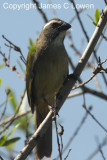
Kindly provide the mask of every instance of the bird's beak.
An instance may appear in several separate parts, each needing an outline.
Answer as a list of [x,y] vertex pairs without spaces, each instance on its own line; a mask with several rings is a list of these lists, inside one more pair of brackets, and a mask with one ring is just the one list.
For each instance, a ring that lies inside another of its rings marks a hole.
[[60,31],[67,30],[72,27],[71,26],[69,23],[64,22],[59,28]]
[[67,30],[72,27],[71,26],[69,23],[64,22],[63,27],[64,30]]

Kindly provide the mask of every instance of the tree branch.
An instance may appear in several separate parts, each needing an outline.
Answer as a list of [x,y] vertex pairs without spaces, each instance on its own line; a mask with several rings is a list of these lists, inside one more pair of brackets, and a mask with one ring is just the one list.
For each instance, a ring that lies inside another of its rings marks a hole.
[[38,10],[42,16],[44,21],[45,21],[45,24],[48,20],[45,13],[43,11],[40,7],[39,2],[36,0],[32,0],[33,2],[34,3],[35,3]]
[[85,160],[90,160],[98,153],[100,149],[106,145],[107,145],[107,135],[103,140],[101,144],[98,145],[100,146],[96,147],[98,148],[94,150],[96,151],[92,151],[94,152]]
[[[31,109],[28,109],[27,111],[20,113],[14,117],[14,115],[11,116],[7,118],[1,122],[0,121],[0,126],[3,125],[4,125],[8,123],[12,120],[14,121],[21,117],[22,117],[28,114],[29,113],[31,113]],[[14,119],[13,120],[13,118],[14,118]]]

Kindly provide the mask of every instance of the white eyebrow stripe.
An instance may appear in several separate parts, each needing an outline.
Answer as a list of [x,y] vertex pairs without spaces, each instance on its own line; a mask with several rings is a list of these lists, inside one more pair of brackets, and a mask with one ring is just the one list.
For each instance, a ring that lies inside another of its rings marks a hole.
[[57,22],[59,21],[55,20],[51,20],[53,21],[49,21],[48,24],[47,22],[43,28],[44,29],[49,25],[52,23]]

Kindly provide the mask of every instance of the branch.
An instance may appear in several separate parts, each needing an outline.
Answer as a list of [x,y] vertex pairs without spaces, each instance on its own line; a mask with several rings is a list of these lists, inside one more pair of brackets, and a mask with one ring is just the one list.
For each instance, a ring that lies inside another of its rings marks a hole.
[[104,1],[107,6],[107,1],[105,0]]
[[5,45],[10,48],[11,48],[20,53],[21,57],[20,57],[26,66],[26,59],[24,57],[24,55],[23,55],[21,50],[20,47],[19,47],[14,44],[3,35],[1,36],[10,44],[9,47],[6,43]]
[[101,98],[105,100],[107,100],[107,94],[104,94],[100,92],[97,92],[97,91],[84,86],[82,88],[84,92],[85,93],[89,93],[93,95]]
[[83,25],[82,21],[80,17],[79,12],[76,7],[74,0],[69,0],[73,5],[75,9],[76,14],[80,24],[83,32],[88,42],[89,40],[89,36],[88,36],[84,26]]
[[67,159],[71,151],[71,149],[69,149],[67,156],[63,159],[66,160]]
[[15,65],[11,66],[7,63],[7,59],[8,60],[5,55],[5,54],[0,51],[1,56],[2,54],[3,60],[4,62],[6,67],[7,67],[12,71],[19,77],[23,80],[25,81],[25,78],[21,76],[19,72],[16,70],[16,66]]
[[103,130],[107,133],[107,129],[98,121],[95,117],[86,107],[87,106],[83,106],[83,107],[92,118]]
[[[106,25],[107,15],[107,6],[104,11],[104,15],[102,16],[101,17],[98,24],[99,27],[96,27],[96,28],[93,34],[83,55],[78,63],[78,64],[73,74],[74,76],[74,78],[71,78],[66,81],[64,86],[63,87],[56,100],[56,111],[58,112],[61,108],[61,107],[65,101],[69,93],[76,82],[79,78],[79,77],[85,66],[88,60],[91,55],[96,44],[103,30],[105,25]],[[22,150],[17,156],[14,160],[25,160],[29,154],[30,154],[32,150],[38,142],[44,133],[45,133],[49,126],[52,120],[53,115],[53,111],[50,111],[46,117],[40,125],[36,131],[30,139],[29,141]]]
[[96,137],[96,141],[99,148],[99,152],[101,155],[103,160],[107,160],[106,159],[103,152],[102,148],[100,146],[99,139],[100,138]]
[[36,0],[32,0],[33,2],[34,3],[35,3],[38,10],[42,16],[44,21],[45,21],[45,24],[48,20],[45,13],[43,11],[40,7],[39,2]]
[[[70,25],[77,17],[77,13],[76,15],[72,17],[73,18],[69,21]],[[86,10],[84,9],[80,9],[78,12],[78,14],[80,14],[84,11]]]
[[85,160],[90,160],[98,153],[100,149],[106,145],[107,145],[107,135],[103,140],[103,141],[95,151]]
[[24,116],[31,112],[31,109],[28,110],[24,112],[20,113],[14,117],[14,115],[11,116],[7,118],[1,122],[0,121],[0,126],[3,125],[7,124],[8,123],[14,118],[14,120],[12,121],[14,121],[19,118]]
[[84,82],[80,84],[75,87],[72,88],[72,90],[74,90],[80,87],[81,87],[91,81],[98,73],[103,73],[101,72],[107,73],[107,69],[104,69],[102,66],[102,64],[106,62],[107,60],[106,58],[103,62],[99,62],[96,68],[94,68],[93,73],[93,74],[89,79]]
[[5,114],[7,106],[9,96],[10,90],[8,88],[6,91],[6,100],[5,104],[4,109],[0,117],[0,122],[2,119]]
[[78,91],[73,93],[68,95],[68,98],[70,98],[78,96],[84,94],[84,91]]
[[[82,119],[80,123],[73,134],[72,137],[70,137],[68,141],[63,150],[63,154],[69,146],[77,135],[80,130],[85,122],[88,116],[88,113],[86,112]],[[92,110],[92,107],[89,107],[88,110]],[[56,160],[59,158],[57,156]]]

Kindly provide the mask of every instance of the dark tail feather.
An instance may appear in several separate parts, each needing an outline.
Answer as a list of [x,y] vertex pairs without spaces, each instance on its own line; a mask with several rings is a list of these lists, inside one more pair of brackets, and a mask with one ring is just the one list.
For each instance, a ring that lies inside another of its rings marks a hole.
[[[41,160],[44,156],[49,157],[51,156],[52,148],[52,122],[51,124],[46,132],[43,136],[44,137],[41,137],[38,143],[35,148],[36,153],[35,154],[35,160]],[[36,112],[36,128],[38,128],[40,124],[41,122],[42,124],[43,118],[38,112],[37,110]]]

